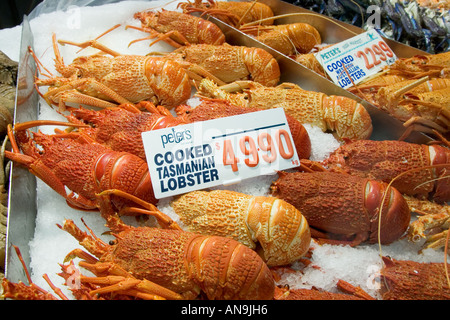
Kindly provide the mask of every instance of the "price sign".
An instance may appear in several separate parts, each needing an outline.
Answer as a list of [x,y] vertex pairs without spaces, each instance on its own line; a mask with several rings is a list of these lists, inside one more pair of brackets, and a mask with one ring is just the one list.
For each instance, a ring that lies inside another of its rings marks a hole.
[[316,59],[320,62],[324,69],[334,82],[343,88],[347,88],[360,82],[364,79],[380,71],[384,67],[392,64],[396,60],[396,56],[392,50],[381,37],[376,30],[370,30],[364,33],[347,40],[343,41],[318,52],[315,55]]
[[145,152],[155,195],[158,199],[200,189],[240,182],[241,180],[261,175],[272,174],[279,170],[285,170],[300,164],[283,108],[273,109],[167,128],[142,133]]

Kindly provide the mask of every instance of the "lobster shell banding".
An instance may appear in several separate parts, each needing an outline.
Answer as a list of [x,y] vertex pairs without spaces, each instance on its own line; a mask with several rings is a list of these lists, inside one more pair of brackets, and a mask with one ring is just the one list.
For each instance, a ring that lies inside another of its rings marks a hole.
[[266,263],[270,266],[283,265],[291,263],[301,258],[309,248],[311,238],[308,223],[299,210],[285,201],[272,197],[246,195],[242,193],[226,190],[215,190],[210,192],[204,191],[195,191],[182,195],[172,202],[173,209],[190,231],[202,234],[217,235],[230,237],[254,249],[259,245],[262,249],[261,255]]
[[[307,220],[312,230],[312,236],[318,238],[328,238],[350,242],[354,245],[364,242],[388,244],[400,238],[407,229],[411,218],[409,208],[403,197],[396,189],[389,187],[385,201],[383,203],[383,196],[387,188],[387,184],[376,181],[340,173],[324,172],[305,173],[301,172],[280,172],[279,179],[274,182],[271,188],[273,195],[290,203],[300,210]],[[381,222],[379,231],[379,212],[382,204]]]

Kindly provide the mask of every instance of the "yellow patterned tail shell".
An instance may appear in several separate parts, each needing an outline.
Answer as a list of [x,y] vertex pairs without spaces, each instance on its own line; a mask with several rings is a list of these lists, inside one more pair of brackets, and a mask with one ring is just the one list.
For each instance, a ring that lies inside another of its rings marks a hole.
[[213,191],[196,191],[185,194],[179,197],[171,203],[175,212],[191,232],[199,233],[205,235],[217,235],[232,238],[253,249],[257,250],[268,265],[273,266],[288,264],[302,257],[309,249],[311,238],[309,226],[304,216],[295,207],[280,199],[274,197],[254,196],[227,190],[217,190]]

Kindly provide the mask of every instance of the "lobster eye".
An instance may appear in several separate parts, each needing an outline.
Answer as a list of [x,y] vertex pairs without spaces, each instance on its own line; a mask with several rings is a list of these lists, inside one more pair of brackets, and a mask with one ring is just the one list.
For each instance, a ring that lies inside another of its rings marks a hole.
[[117,244],[117,240],[110,240],[109,242],[109,246],[110,244],[112,246]]

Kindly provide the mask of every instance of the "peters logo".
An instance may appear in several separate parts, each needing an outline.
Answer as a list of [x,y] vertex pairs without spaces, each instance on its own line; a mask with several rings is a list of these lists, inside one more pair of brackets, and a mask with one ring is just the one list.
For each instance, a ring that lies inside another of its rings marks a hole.
[[177,143],[176,144],[186,140],[190,140],[192,137],[192,135],[189,129],[185,129],[178,131],[175,130],[175,128],[172,128],[170,133],[162,135],[161,136],[161,141],[164,149],[167,144]]

